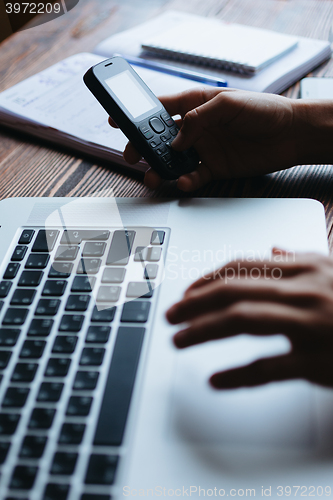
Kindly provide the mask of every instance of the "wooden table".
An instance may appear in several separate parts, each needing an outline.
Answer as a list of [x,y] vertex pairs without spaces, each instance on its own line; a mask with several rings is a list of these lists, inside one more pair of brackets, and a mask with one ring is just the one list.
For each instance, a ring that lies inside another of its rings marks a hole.
[[[237,22],[293,34],[327,40],[332,35],[333,5],[332,0],[127,0],[80,0],[79,5],[66,15],[46,24],[15,34],[0,45],[0,91],[68,56],[81,51],[91,51],[97,43],[112,34],[136,25],[168,8],[190,11],[204,15],[215,16],[226,21]],[[138,174],[128,174],[115,165],[107,165],[92,161],[77,154],[73,155],[31,138],[0,129],[0,199],[19,196],[101,196],[136,197],[184,197],[189,195],[180,192],[173,186],[165,186],[153,192],[146,188]],[[333,178],[331,166],[311,165],[297,167],[261,177],[231,181],[213,182],[193,194],[198,197],[309,197],[320,201],[325,205],[330,246],[333,250]],[[316,75],[333,76],[333,59],[315,70]],[[299,88],[297,83],[284,94],[290,97],[297,97]]]

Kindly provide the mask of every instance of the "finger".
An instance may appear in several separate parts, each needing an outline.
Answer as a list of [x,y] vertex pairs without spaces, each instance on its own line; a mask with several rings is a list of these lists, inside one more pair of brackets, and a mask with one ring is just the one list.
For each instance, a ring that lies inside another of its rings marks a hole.
[[282,278],[296,276],[304,272],[312,269],[312,265],[309,261],[299,254],[289,253],[290,257],[288,262],[284,255],[279,254],[277,259],[273,258],[273,261],[265,260],[258,261],[236,260],[227,263],[226,265],[211,272],[191,284],[186,291],[185,294],[195,289],[206,285],[215,280],[222,280],[227,283],[240,278],[248,278],[257,279],[260,272],[262,278],[277,280]]
[[109,116],[108,121],[111,127],[112,126],[114,128],[119,128],[115,121],[110,117]]
[[221,89],[208,89],[200,88],[184,91],[173,95],[161,96],[160,95],[159,99],[162,103],[170,115],[173,116],[178,114],[183,116],[192,109],[197,107],[210,100],[223,90]]
[[144,179],[144,183],[148,188],[152,189],[156,189],[161,185],[163,181],[161,177],[151,168],[150,168],[146,171]]
[[256,335],[271,335],[281,333],[287,335],[297,335],[305,330],[309,319],[306,311],[282,304],[275,304],[263,302],[258,303],[248,302],[245,301],[229,307],[221,311],[213,312],[200,316],[191,322],[189,327],[179,332],[173,337],[174,343],[178,348],[183,348],[213,340],[231,337],[242,333],[246,333]]
[[217,281],[212,283],[208,286],[194,289],[187,293],[182,300],[175,304],[167,311],[166,316],[169,322],[173,324],[179,324],[213,311],[220,310],[241,301],[259,301],[289,304],[294,301],[298,302],[300,301],[298,293],[303,297],[303,291],[299,291],[297,287],[292,287],[288,284],[262,281],[257,281],[242,279],[238,279],[240,280],[227,284]]
[[211,376],[210,383],[215,389],[234,389],[242,387],[252,387],[265,384],[272,382],[298,378],[304,378],[306,374],[304,363],[304,358],[293,353],[289,353],[286,355],[275,357],[260,359],[246,366],[217,373]]
[[177,183],[177,187],[181,190],[187,192],[193,191],[198,189],[205,185],[212,180],[212,176],[211,172],[206,165],[201,163],[197,168],[197,169],[189,174],[184,175],[179,178]]
[[129,141],[126,146],[123,154],[124,158],[125,159],[127,163],[132,164],[132,165],[137,163],[141,160],[142,156],[134,147]]

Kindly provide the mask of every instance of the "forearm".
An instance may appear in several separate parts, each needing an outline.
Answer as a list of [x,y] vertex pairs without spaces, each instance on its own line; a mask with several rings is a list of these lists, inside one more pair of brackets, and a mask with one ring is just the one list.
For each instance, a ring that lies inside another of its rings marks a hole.
[[333,100],[295,100],[293,104],[294,112],[294,126],[297,148],[298,164],[333,164]]

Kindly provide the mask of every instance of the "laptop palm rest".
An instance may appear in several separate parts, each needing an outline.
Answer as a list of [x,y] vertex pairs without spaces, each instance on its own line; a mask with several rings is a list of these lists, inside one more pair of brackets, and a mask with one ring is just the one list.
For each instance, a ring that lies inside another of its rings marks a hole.
[[282,354],[289,351],[288,341],[280,335],[264,339],[242,335],[235,338],[208,343],[179,352],[174,378],[172,395],[170,435],[176,439],[199,444],[209,443],[233,445],[281,448],[304,448],[310,450],[314,445],[315,432],[314,393],[312,385],[302,380],[270,383],[256,388],[243,388],[235,390],[219,391],[212,389],[209,385],[209,376],[215,372],[233,367],[245,365],[259,358]]

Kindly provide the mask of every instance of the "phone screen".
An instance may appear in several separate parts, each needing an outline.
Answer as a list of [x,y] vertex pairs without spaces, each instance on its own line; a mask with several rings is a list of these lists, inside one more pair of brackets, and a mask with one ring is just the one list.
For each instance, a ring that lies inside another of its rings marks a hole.
[[156,104],[145,91],[137,80],[133,76],[129,70],[127,70],[105,80],[107,85],[131,115],[135,119],[147,112],[148,112],[156,108]]
[[333,78],[329,77],[308,77],[301,80],[300,91],[300,97],[304,99],[308,98],[313,99],[333,99]]

